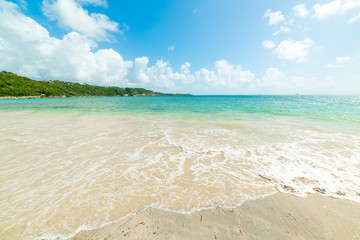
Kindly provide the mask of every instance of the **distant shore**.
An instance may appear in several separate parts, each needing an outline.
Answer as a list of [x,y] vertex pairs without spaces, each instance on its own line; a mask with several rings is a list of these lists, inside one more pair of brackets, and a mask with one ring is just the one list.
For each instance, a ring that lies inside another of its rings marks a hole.
[[39,96],[21,96],[17,97],[13,96],[4,96],[0,97],[0,99],[29,99],[38,98],[42,98]]
[[39,81],[24,77],[18,75],[7,71],[2,71],[0,74],[0,95],[0,99],[16,99],[39,98],[54,98],[77,97],[93,97],[128,96],[159,96],[182,95],[188,95],[186,94],[172,94],[157,92],[141,88],[134,88],[124,87],[126,88],[111,86],[100,86],[83,83],[66,82],[57,80],[43,81]]
[[[111,96],[96,96],[92,95],[88,96],[64,96],[66,95],[60,96],[50,96],[46,97],[38,96],[4,96],[0,97],[0,99],[35,99],[46,98],[75,98],[92,97],[128,97],[129,95],[125,94],[127,95]],[[151,95],[142,94],[140,95],[131,95],[134,96],[153,96]]]
[[239,207],[233,208],[216,208],[208,210],[203,210],[192,214],[186,215],[149,208],[141,212],[117,222],[96,230],[78,232],[71,240],[105,239],[109,240],[116,239],[232,239],[354,239],[360,239],[360,204],[356,202],[328,197],[318,194],[312,194],[304,198],[282,193],[278,193],[270,196],[252,201],[247,201]]

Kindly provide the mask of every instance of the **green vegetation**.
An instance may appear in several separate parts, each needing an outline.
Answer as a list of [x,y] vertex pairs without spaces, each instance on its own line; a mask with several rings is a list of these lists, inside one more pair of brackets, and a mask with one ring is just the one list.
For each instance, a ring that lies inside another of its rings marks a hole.
[[2,71],[0,74],[0,97],[24,97],[28,96],[41,97],[65,97],[88,96],[156,96],[173,95],[171,94],[166,94],[152,91],[141,88],[130,88],[108,87],[104,87],[77,83],[58,81],[60,80],[50,81],[38,81],[23,77],[10,72]]

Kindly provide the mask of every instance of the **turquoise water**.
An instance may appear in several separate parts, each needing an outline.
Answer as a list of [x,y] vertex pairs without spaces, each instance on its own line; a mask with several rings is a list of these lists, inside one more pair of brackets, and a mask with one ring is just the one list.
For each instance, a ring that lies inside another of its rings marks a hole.
[[168,97],[116,97],[0,100],[0,197],[0,239],[65,239],[81,229],[93,229],[141,210],[148,206],[181,213],[190,213],[205,208],[217,206],[236,206],[246,200],[259,198],[279,191],[303,197],[320,189],[324,195],[360,202],[360,96],[172,96]]
[[159,115],[185,117],[210,117],[227,119],[234,119],[249,116],[267,117],[276,116],[292,117],[299,119],[317,121],[325,126],[334,127],[342,131],[351,131],[360,132],[360,96],[310,96],[177,96],[155,97],[106,97],[84,98],[65,98],[43,99],[14,99],[0,100],[0,111],[49,111],[61,113],[67,112],[80,113],[143,115]]

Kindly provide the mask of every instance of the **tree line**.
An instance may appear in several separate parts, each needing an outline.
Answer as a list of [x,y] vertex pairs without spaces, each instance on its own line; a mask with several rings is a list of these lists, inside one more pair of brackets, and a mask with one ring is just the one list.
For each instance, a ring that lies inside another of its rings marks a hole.
[[109,87],[97,86],[93,85],[61,81],[57,80],[45,81],[37,81],[6,71],[2,71],[0,74],[0,97],[24,97],[28,96],[47,97],[66,97],[89,96],[156,96],[175,95],[173,94],[167,94],[144,89],[145,88],[131,88]]

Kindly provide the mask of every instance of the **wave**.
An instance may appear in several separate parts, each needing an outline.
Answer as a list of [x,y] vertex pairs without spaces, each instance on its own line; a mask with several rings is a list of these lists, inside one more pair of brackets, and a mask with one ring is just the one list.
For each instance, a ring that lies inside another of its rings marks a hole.
[[[360,159],[360,135],[335,131],[289,117],[262,118],[244,117],[239,123],[233,119],[225,120],[198,118],[120,116],[46,115],[46,122],[36,114],[32,116],[17,114],[17,118],[10,121],[1,120],[0,151],[4,157],[0,171],[5,183],[0,188],[0,192],[10,204],[6,208],[2,207],[0,216],[4,232],[14,238],[32,238],[39,237],[53,239],[70,236],[63,233],[72,233],[91,228],[97,228],[133,213],[142,211],[146,206],[185,214],[215,206],[232,207],[248,199],[255,199],[278,191],[301,196],[316,192],[326,195],[360,202],[360,180],[358,159]],[[45,234],[55,232],[62,233],[57,235]],[[26,230],[20,232],[19,226]],[[22,124],[25,117],[27,124]]]

